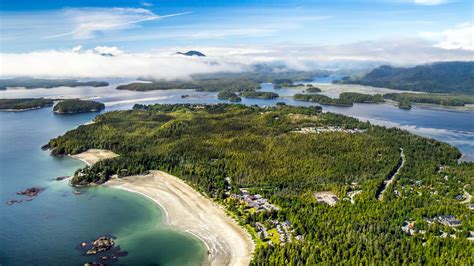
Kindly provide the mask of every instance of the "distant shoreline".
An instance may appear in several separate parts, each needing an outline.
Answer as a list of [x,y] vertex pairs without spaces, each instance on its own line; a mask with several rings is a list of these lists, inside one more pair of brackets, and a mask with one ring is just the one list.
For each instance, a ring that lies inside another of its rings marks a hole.
[[50,106],[45,106],[41,107],[39,106],[37,107],[28,108],[22,109],[0,109],[1,112],[21,112],[34,110],[41,109],[45,107],[52,107]]

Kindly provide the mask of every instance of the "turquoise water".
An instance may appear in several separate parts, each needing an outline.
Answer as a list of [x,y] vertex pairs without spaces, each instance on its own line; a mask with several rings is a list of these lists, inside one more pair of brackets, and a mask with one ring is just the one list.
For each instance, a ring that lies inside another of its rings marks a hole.
[[[48,152],[43,151],[39,148],[50,139],[92,119],[96,114],[85,114],[66,116],[52,115],[50,108],[17,113],[0,112],[0,156],[1,160],[0,185],[0,265],[7,265],[79,265],[96,259],[84,256],[75,246],[84,241],[89,241],[101,235],[114,235],[117,243],[128,255],[119,259],[119,263],[140,265],[147,264],[170,265],[194,265],[203,263],[205,251],[203,244],[191,235],[174,230],[167,226],[163,211],[149,200],[131,193],[112,188],[98,187],[83,190],[84,194],[75,196],[72,188],[67,185],[67,180],[59,181],[50,181],[55,177],[72,174],[76,169],[84,166],[82,162],[69,158],[57,158],[49,156]],[[5,201],[22,198],[16,192],[32,186],[46,188],[38,197],[31,201],[8,206]]]
[[[50,181],[55,177],[72,174],[76,169],[84,166],[81,162],[70,158],[55,158],[39,148],[50,139],[93,119],[97,113],[60,116],[52,114],[51,108],[14,113],[0,111],[0,265],[17,265],[80,264],[94,259],[84,256],[76,247],[80,243],[105,234],[117,237],[116,243],[129,254],[119,259],[118,264],[196,265],[201,263],[207,255],[203,244],[191,235],[174,230],[166,225],[163,211],[149,200],[135,194],[110,188],[100,187],[85,189],[83,195],[74,195],[66,181]],[[386,104],[356,104],[351,108],[324,106],[324,110],[348,115],[382,125],[399,127],[420,135],[447,142],[457,147],[465,154],[464,160],[474,160],[474,112],[443,110],[424,107],[415,107],[409,111],[401,110],[394,106]],[[115,80],[110,87],[102,88],[85,87],[25,90],[21,89],[0,91],[0,98],[43,97],[93,97],[106,104],[108,111],[131,108],[134,103],[225,103],[216,97],[216,93],[197,92],[180,90],[140,92],[114,90],[116,85],[127,81]],[[264,91],[277,91],[283,97],[273,100],[243,99],[242,104],[273,105],[281,101],[288,104],[309,106],[314,104],[291,100],[291,95],[299,91],[289,89],[273,90],[272,84],[262,84]],[[15,192],[34,186],[46,188],[35,200],[9,206],[4,203],[9,200],[21,198]],[[189,98],[181,99],[182,94],[190,94]]]

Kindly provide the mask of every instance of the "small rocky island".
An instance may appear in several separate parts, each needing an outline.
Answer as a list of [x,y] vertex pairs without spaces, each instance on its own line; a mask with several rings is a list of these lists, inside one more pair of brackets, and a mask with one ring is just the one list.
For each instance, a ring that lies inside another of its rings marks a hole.
[[110,238],[106,236],[102,236],[92,242],[92,248],[87,251],[86,254],[89,255],[94,255],[101,252],[106,251],[110,249],[115,245],[114,241]]
[[16,194],[18,195],[22,195],[26,196],[30,198],[34,198],[35,197],[44,189],[41,188],[33,187],[22,191],[17,192]]
[[[29,201],[30,201],[37,197],[38,194],[44,190],[44,188],[34,187],[17,192],[16,194],[28,197],[24,200]],[[11,200],[7,201],[7,205],[12,205],[16,203],[20,203],[23,202],[23,199],[13,199],[15,200]]]
[[64,100],[55,105],[53,109],[53,112],[57,114],[68,114],[88,112],[98,112],[104,109],[105,109],[105,105],[103,103],[87,100],[72,99],[68,100]]
[[115,238],[111,236],[101,236],[96,239],[92,241],[88,242],[82,242],[77,248],[82,251],[85,256],[96,256],[96,261],[87,263],[84,265],[107,265],[104,263],[116,263],[119,257],[124,257],[129,253],[121,250],[120,247],[115,244],[114,240]]

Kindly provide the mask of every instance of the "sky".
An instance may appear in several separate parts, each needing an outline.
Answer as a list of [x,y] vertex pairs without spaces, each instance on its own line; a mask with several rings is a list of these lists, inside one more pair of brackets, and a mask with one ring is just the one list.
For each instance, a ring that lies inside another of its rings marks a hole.
[[[117,64],[135,62],[134,74],[141,71],[151,75],[157,75],[151,68],[162,68],[174,63],[173,69],[179,70],[182,66],[173,61],[187,61],[172,55],[177,51],[198,50],[208,55],[206,59],[188,59],[199,65],[205,65],[202,71],[240,71],[250,64],[263,63],[283,64],[295,69],[360,67],[379,64],[412,65],[437,61],[474,60],[474,5],[472,1],[452,0],[383,0],[375,1],[357,0],[299,1],[295,0],[275,1],[232,1],[116,0],[71,0],[67,1],[1,0],[0,5],[0,76],[31,75],[97,76],[93,71],[103,70],[106,76],[123,75],[124,67]],[[215,70],[209,65],[211,61],[218,66]],[[60,69],[66,63],[71,70]],[[96,65],[110,65],[107,69]],[[45,66],[45,61],[51,61],[50,65]],[[201,71],[199,67],[195,65],[197,73]]]

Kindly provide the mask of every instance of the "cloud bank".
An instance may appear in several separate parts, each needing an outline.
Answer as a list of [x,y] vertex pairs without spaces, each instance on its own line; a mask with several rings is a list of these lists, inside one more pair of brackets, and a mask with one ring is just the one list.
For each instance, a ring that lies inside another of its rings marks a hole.
[[101,46],[94,49],[84,51],[79,47],[75,47],[71,50],[55,50],[16,54],[17,53],[3,54],[0,55],[1,66],[0,71],[0,76],[6,77],[21,76],[48,77],[102,78],[114,78],[119,77],[136,78],[142,76],[148,76],[158,78],[171,79],[186,78],[193,74],[200,73],[229,72],[245,71],[245,65],[225,61],[221,60],[217,61],[211,59],[194,57],[193,58],[175,55],[171,54],[167,55],[156,55],[149,53],[126,53],[115,47],[109,47]]
[[[189,78],[192,74],[200,74],[222,72],[238,72],[251,70],[253,65],[262,63],[272,66],[285,66],[289,69],[300,70],[329,69],[364,69],[371,68],[384,64],[390,64],[400,66],[409,66],[426,63],[442,61],[472,61],[474,57],[474,50],[469,42],[455,47],[447,41],[453,39],[451,34],[444,34],[449,37],[436,41],[428,41],[420,38],[400,39],[385,39],[337,45],[277,45],[269,46],[189,47],[164,48],[145,53],[132,53],[124,51],[116,47],[98,46],[92,49],[84,49],[81,45],[68,50],[56,50],[38,51],[27,53],[0,53],[0,76],[5,77],[20,76],[53,77],[100,78],[135,78],[144,76],[165,79]],[[174,54],[178,51],[187,50],[197,50],[203,52],[208,57],[188,57]]]

